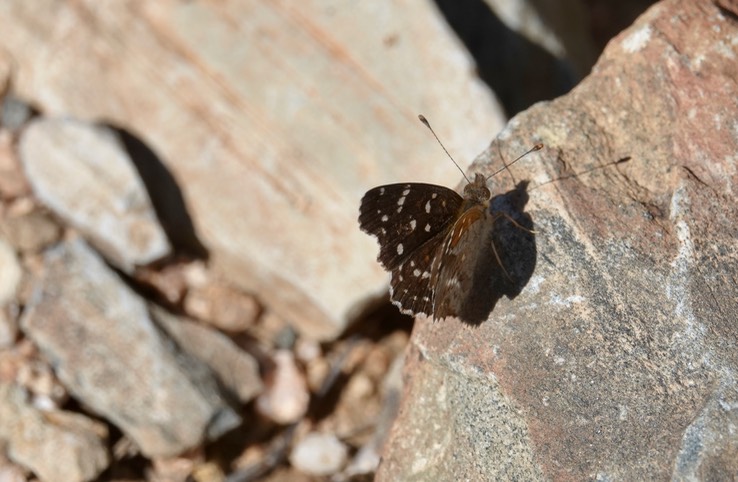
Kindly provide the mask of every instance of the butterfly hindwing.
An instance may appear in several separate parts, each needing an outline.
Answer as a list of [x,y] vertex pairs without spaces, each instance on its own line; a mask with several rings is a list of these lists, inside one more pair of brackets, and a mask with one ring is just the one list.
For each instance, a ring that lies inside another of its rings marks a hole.
[[408,258],[394,269],[392,270],[390,295],[393,301],[404,314],[425,314],[429,316],[432,312],[434,287],[432,277],[432,268],[441,244],[445,238],[444,233],[439,233],[419,248]]
[[494,220],[482,205],[476,205],[465,211],[454,224],[447,235],[432,268],[431,282],[434,287],[434,301],[432,309],[434,319],[442,319],[448,316],[468,316],[467,310],[473,310],[485,301],[473,299],[478,294],[487,292],[486,287],[489,283],[488,274],[499,270],[492,242],[491,234],[494,226]]

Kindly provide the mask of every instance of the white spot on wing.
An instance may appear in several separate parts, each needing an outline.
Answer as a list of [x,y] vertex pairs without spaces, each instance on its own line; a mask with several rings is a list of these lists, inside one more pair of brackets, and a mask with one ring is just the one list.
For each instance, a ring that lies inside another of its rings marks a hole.
[[425,212],[430,214],[431,208],[430,200],[426,202],[425,207]]
[[396,212],[399,213],[402,211],[403,207],[402,206],[398,207],[398,208]]
[[421,275],[421,271],[419,269],[415,269],[413,272],[413,274],[416,278],[417,277]]
[[430,272],[426,271],[422,274],[422,277],[420,278],[425,279],[430,278]]
[[412,219],[410,222],[411,231],[414,231],[416,227],[416,223],[417,224],[415,219]]
[[405,189],[402,193],[402,196],[406,196],[410,193],[410,189],[409,188]]
[[407,197],[403,196],[399,198],[397,204],[398,206],[402,206],[404,203],[406,198]]
[[437,197],[437,193],[432,193],[432,199],[435,199]]
[[401,243],[397,245],[397,253],[398,255],[402,255],[404,251],[404,248],[402,243]]
[[382,186],[379,190],[379,196],[384,195],[385,191],[385,188],[383,187]]
[[382,222],[387,222],[389,218],[388,217],[387,215],[383,215],[381,219]]
[[425,228],[423,229],[427,232],[430,232],[431,228],[431,225],[430,224],[426,224]]

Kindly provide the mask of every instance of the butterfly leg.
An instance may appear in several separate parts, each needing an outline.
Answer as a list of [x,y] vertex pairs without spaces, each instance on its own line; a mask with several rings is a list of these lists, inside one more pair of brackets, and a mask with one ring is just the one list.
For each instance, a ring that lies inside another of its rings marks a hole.
[[[510,221],[513,225],[522,230],[532,234],[536,234],[536,231],[527,228],[521,225],[517,222],[509,215],[503,212],[496,212],[492,218],[492,224],[494,224],[499,218],[503,217]],[[501,268],[508,280],[514,283],[514,281],[506,270],[498,253],[493,239],[491,243],[492,244],[493,252],[498,264]]]
[[496,213],[493,219],[494,223],[499,217],[503,217],[510,221],[510,222],[518,228],[531,234],[537,234],[537,231],[529,229],[521,225],[517,222],[509,215],[505,213],[501,212],[497,213]]
[[498,264],[502,270],[503,272],[510,282],[514,282],[514,281],[510,276],[504,266],[500,257],[499,256],[498,252],[497,252],[494,240],[491,240],[492,249]]

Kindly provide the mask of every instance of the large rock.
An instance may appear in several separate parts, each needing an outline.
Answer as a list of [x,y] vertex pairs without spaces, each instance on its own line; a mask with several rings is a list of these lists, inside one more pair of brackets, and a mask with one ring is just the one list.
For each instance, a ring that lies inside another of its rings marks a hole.
[[235,395],[240,402],[245,403],[251,400],[262,391],[263,387],[259,372],[259,366],[255,358],[240,348],[229,338],[211,327],[188,319],[175,316],[157,307],[153,307],[151,311],[154,318],[177,343],[183,350],[205,363],[218,378],[222,385]]
[[[592,74],[567,96],[533,108],[513,120],[499,145],[507,160],[539,140],[547,147],[510,168],[516,179],[530,179],[527,193],[515,192],[535,225],[534,235],[501,218],[495,229],[502,232],[496,247],[513,281],[483,323],[473,326],[452,318],[442,322],[417,319],[406,367],[406,393],[376,479],[385,480],[730,480],[738,469],[738,350],[738,203],[738,138],[734,127],[738,105],[738,24],[736,3],[682,0],[660,2],[609,45]],[[479,157],[476,168],[488,174],[499,161],[496,145]],[[511,190],[510,176],[500,175],[492,180],[498,194]],[[504,243],[516,237],[536,242],[532,246]],[[629,163],[612,164],[630,155]]]
[[145,265],[163,258],[171,252],[169,242],[159,222],[144,184],[127,152],[113,130],[68,119],[43,119],[34,121],[24,130],[19,145],[19,154],[29,181],[37,197],[66,222],[82,231],[112,262],[125,271],[132,272],[137,265]]
[[160,156],[180,185],[204,245],[209,249],[213,265],[227,280],[259,295],[266,305],[309,337],[326,340],[336,336],[371,300],[385,292],[388,278],[367,253],[376,253],[374,242],[359,231],[356,222],[358,201],[372,185],[408,178],[436,182],[459,175],[415,116],[420,112],[437,121],[440,135],[460,161],[471,159],[500,128],[502,115],[488,89],[475,76],[473,64],[430,2],[319,2],[142,2],[68,2],[11,0],[0,11],[0,24],[4,25],[0,47],[24,62],[19,65],[17,92],[48,114],[107,121],[135,133]]
[[111,421],[130,437],[146,456],[172,456],[199,445],[208,437],[216,437],[240,424],[240,418],[227,403],[212,372],[196,359],[181,352],[152,320],[145,302],[118,277],[86,243],[78,239],[50,249],[45,258],[45,270],[21,319],[21,327],[54,365],[59,378],[73,395],[84,404]]

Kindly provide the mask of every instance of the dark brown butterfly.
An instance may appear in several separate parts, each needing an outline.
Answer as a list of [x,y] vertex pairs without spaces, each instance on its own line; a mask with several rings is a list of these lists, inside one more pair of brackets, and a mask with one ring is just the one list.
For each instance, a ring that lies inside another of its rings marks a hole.
[[[486,186],[487,177],[477,173],[464,189],[463,196],[446,187],[419,183],[404,183],[379,186],[368,191],[361,200],[359,223],[362,230],[377,237],[380,247],[378,260],[386,270],[391,271],[391,299],[403,313],[432,315],[436,319],[452,316],[457,316],[467,292],[481,247],[485,246],[489,236],[490,228],[501,214],[491,214],[487,208],[491,193]],[[543,147],[540,143],[514,161]],[[419,118],[430,128],[424,117]],[[495,250],[493,243],[489,248]]]

